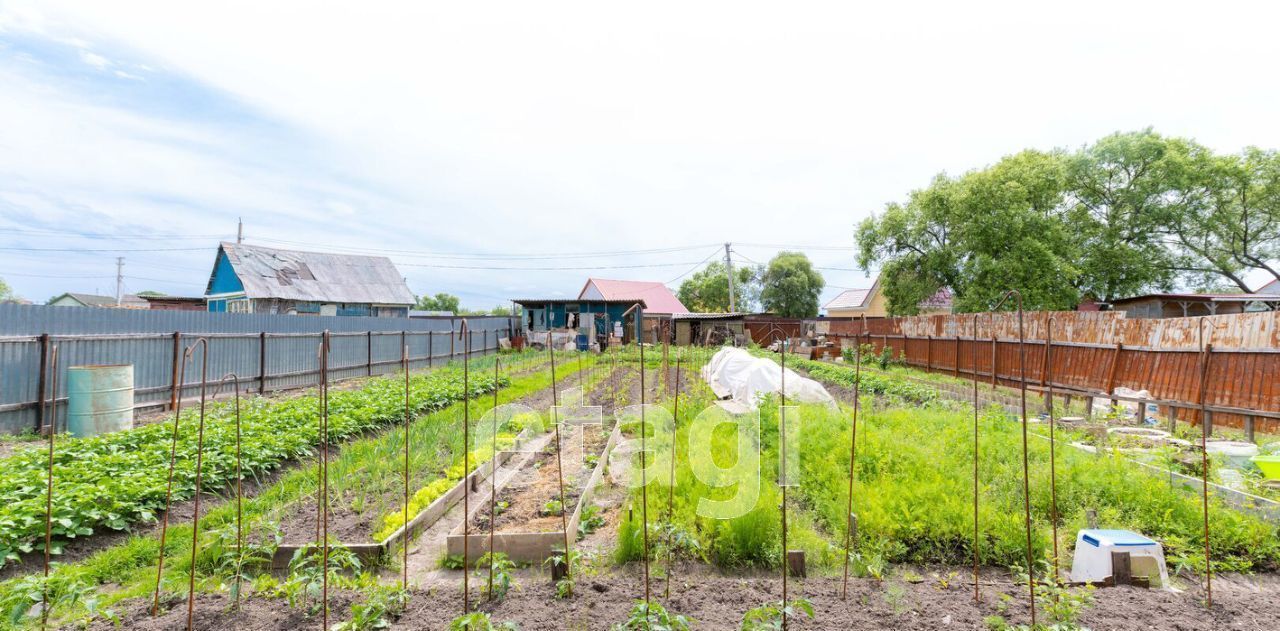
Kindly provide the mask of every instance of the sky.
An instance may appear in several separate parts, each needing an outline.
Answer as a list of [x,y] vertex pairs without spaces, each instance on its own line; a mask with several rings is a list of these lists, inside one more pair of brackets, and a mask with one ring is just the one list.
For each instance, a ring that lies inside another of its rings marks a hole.
[[1079,147],[1109,133],[1153,127],[1230,153],[1249,145],[1280,148],[1280,83],[1273,80],[1280,42],[1273,32],[1280,10],[1260,3],[971,2],[967,3],[733,2],[272,2],[0,1],[0,277],[35,303],[66,291],[114,294],[117,257],[124,257],[125,290],[203,295],[219,240],[233,240],[241,218],[247,244],[390,255],[416,294],[453,293],[468,307],[489,308],[512,298],[575,296],[587,276],[678,282],[732,243],[737,263],[763,263],[782,248],[806,251],[827,280],[824,302],[843,289],[871,284],[853,261],[853,226],[943,172],[962,173],[1026,148]]

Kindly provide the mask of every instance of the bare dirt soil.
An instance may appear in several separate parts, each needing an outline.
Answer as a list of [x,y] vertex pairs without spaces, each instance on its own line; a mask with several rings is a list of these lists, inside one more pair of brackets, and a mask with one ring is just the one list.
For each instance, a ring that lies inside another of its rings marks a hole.
[[[992,569],[983,585],[983,602],[974,604],[972,584],[954,580],[945,587],[933,577],[918,581],[851,579],[847,601],[841,598],[841,579],[828,577],[790,580],[789,598],[805,597],[815,605],[815,619],[792,619],[791,629],[986,629],[983,618],[997,614],[1014,624],[1029,623],[1025,586]],[[1215,582],[1213,610],[1204,609],[1201,588],[1189,585],[1183,593],[1127,587],[1101,589],[1095,592],[1095,605],[1081,613],[1080,624],[1096,630],[1132,630],[1273,629],[1280,612],[1280,583],[1275,576],[1221,578]],[[499,603],[481,603],[478,609],[491,613],[495,621],[514,621],[523,629],[607,629],[626,618],[632,605],[644,596],[639,567],[632,566],[604,574],[579,577],[575,597],[557,601],[548,576],[532,572],[521,575],[521,588]],[[746,610],[781,598],[781,580],[778,576],[752,572],[736,576],[721,574],[699,565],[676,568],[669,598],[662,598],[664,584],[660,576],[650,579],[654,598],[669,609],[696,619],[695,629],[737,629]],[[393,629],[443,629],[462,606],[457,590],[416,591],[407,611]],[[962,577],[966,569],[955,568]]]

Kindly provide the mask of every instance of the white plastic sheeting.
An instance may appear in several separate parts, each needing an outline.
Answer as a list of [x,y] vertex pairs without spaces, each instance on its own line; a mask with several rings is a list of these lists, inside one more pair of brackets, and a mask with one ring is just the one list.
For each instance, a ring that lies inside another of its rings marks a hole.
[[[769,393],[781,392],[783,374],[780,364],[768,359],[755,357],[745,350],[726,346],[714,355],[701,371],[702,377],[720,399],[730,398],[736,402],[755,408],[760,397]],[[818,403],[836,407],[835,399],[816,381],[801,376],[787,368],[785,378],[787,402]]]

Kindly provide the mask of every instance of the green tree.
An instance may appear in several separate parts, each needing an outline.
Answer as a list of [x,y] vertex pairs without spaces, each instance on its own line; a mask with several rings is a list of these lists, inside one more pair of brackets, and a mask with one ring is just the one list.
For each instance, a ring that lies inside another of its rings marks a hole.
[[425,296],[419,297],[416,308],[420,310],[431,311],[442,311],[451,312],[457,314],[460,312],[460,299],[456,296],[444,292],[438,293],[433,296]]
[[15,300],[19,298],[8,284],[0,277],[0,302],[7,302]]
[[1252,291],[1243,278],[1248,271],[1261,270],[1280,280],[1280,269],[1274,262],[1280,258],[1280,153],[1251,147],[1236,155],[1216,156],[1199,155],[1182,161],[1177,189],[1182,211],[1172,216],[1167,225],[1167,233],[1180,254],[1179,269],[1193,286],[1207,289]]
[[814,269],[807,256],[800,252],[782,251],[770,260],[760,277],[761,289],[760,300],[764,309],[779,316],[800,318],[815,317],[818,313],[818,299],[825,282],[821,274]]
[[[682,282],[677,293],[679,299],[690,311],[705,313],[720,313],[729,311],[729,297],[727,269],[724,263],[716,261],[711,263]],[[746,312],[751,310],[759,295],[758,269],[748,266],[735,268],[735,281],[734,285],[735,309],[739,312]]]
[[1062,153],[1025,151],[1005,158],[991,167],[956,177],[938,175],[928,188],[912,192],[906,204],[890,204],[882,214],[863,220],[856,231],[858,265],[869,270],[872,265],[881,263],[880,279],[891,314],[908,316],[918,312],[918,304],[945,286],[952,289],[957,311],[979,311],[991,308],[1008,289],[1020,289],[1028,308],[1072,309],[1080,296],[1074,282],[1080,273],[1072,262],[1078,248],[1064,218],[1063,197],[1066,164]]
[[1162,137],[1150,129],[1137,132],[1112,134],[1074,154],[1069,160],[1066,185],[1071,197],[1069,222],[1083,254],[1077,262],[1080,272],[1076,285],[1081,291],[1106,301],[1138,294],[1155,289],[1170,289],[1177,276],[1179,267],[1174,251],[1163,244],[1165,228],[1187,209],[1171,195],[1187,164],[1207,153],[1206,149],[1188,140]]

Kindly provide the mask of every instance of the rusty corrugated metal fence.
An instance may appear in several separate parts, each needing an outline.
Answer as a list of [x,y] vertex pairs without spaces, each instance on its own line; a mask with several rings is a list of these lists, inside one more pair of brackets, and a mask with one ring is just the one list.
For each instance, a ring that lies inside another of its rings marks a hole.
[[[1148,391],[1167,413],[1176,414],[1179,421],[1198,422],[1199,370],[1202,361],[1209,361],[1209,378],[1206,396],[1213,424],[1276,432],[1280,427],[1280,311],[1174,319],[1127,319],[1122,312],[1035,312],[1025,314],[1027,377],[1030,386],[1044,388],[1047,357],[1053,357],[1053,388],[1065,394],[1101,396],[1121,387]],[[969,377],[975,370],[980,377],[1015,386],[1020,375],[1017,313],[986,313],[858,320],[828,320],[829,334],[847,345],[857,342],[874,345],[877,353],[886,346],[912,366]],[[1053,318],[1052,354],[1047,353],[1046,323]],[[975,315],[977,319],[977,339],[972,338]]]

